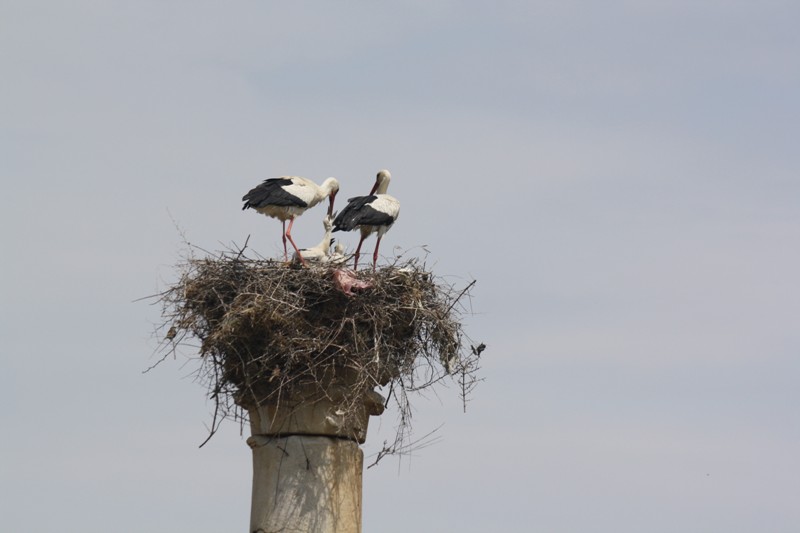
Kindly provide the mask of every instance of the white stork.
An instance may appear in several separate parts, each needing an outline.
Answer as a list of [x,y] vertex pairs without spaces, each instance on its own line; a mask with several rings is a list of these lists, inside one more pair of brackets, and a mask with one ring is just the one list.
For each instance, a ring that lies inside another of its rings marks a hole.
[[[287,237],[298,254],[299,250],[292,238],[291,231],[294,219],[327,197],[330,201],[328,212],[328,216],[332,216],[335,196],[339,189],[339,182],[333,177],[328,178],[319,186],[309,179],[295,176],[285,176],[268,179],[248,192],[241,200],[245,202],[243,209],[251,208],[267,216],[281,220],[283,225],[283,232],[282,236],[285,260],[288,260],[286,241]],[[305,260],[300,256],[301,261],[305,266]],[[287,229],[286,220],[290,221]]]
[[373,269],[375,269],[377,260],[379,247],[382,237],[391,227],[399,216],[400,202],[386,193],[391,177],[389,170],[382,170],[377,173],[376,181],[368,196],[350,198],[346,207],[334,220],[334,231],[350,231],[358,227],[361,232],[361,237],[355,253],[355,262],[354,269],[357,269],[361,246],[366,237],[373,233],[377,233],[377,240],[373,256]]
[[323,224],[325,231],[323,239],[315,246],[311,248],[300,249],[298,253],[293,254],[296,261],[300,258],[310,261],[321,263],[330,261],[329,254],[333,239],[331,237],[331,233],[333,225],[333,216],[326,216],[323,220]]

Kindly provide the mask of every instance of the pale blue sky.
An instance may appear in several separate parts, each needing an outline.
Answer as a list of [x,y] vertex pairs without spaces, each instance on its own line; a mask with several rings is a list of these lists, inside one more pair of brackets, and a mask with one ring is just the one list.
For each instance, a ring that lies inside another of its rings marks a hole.
[[[800,531],[800,419],[800,285],[800,102],[800,7],[789,1],[431,2],[68,2],[7,0],[0,3],[0,160],[3,256],[0,397],[0,519],[6,531],[51,530],[92,532],[246,531],[250,509],[250,451],[232,422],[199,451],[212,408],[190,376],[195,363],[179,359],[143,376],[156,342],[149,337],[159,309],[131,301],[165,286],[181,251],[175,219],[191,242],[210,249],[245,240],[266,256],[280,251],[279,224],[241,209],[240,197],[263,178],[285,174],[340,178],[343,198],[365,191],[379,168],[392,170],[391,192],[403,202],[401,218],[384,240],[383,253],[427,245],[435,272],[458,284],[477,278],[468,332],[486,344],[482,383],[464,415],[453,388],[416,401],[415,425],[420,435],[442,424],[439,443],[403,460],[367,470],[364,477],[364,531],[611,533],[786,533]],[[392,412],[373,422],[365,452],[373,453],[392,432]],[[319,224],[300,218],[293,231],[299,243],[316,244]]]

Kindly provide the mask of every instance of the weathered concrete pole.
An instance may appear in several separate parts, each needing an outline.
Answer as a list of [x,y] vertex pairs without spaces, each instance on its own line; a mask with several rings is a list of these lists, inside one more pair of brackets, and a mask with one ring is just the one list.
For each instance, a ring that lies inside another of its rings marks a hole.
[[[253,478],[250,533],[296,532],[319,533],[361,533],[363,451],[358,446],[365,441],[369,416],[383,413],[383,398],[376,392],[367,389],[353,406],[352,395],[348,405],[343,405],[343,397],[333,391],[339,387],[326,387],[324,395],[318,385],[296,387],[278,403],[266,401],[258,405],[248,405],[252,435],[246,440],[253,452]],[[350,385],[339,376],[341,391]]]

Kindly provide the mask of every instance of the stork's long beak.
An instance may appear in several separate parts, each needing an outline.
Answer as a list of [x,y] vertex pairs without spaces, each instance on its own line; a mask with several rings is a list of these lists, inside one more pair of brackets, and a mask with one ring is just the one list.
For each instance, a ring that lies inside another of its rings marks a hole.
[[329,197],[329,202],[328,217],[332,217],[333,212],[334,208],[334,204],[336,193],[337,192],[332,192]]
[[375,183],[372,188],[369,194],[369,195],[373,195],[376,191],[379,185],[379,180],[376,179]]

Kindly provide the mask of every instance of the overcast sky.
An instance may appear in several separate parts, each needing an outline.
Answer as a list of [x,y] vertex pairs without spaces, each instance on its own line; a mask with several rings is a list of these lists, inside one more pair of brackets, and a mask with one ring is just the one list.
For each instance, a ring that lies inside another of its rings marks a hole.
[[[230,422],[201,450],[213,407],[191,375],[196,362],[180,357],[142,375],[152,362],[159,309],[134,300],[166,287],[182,252],[180,230],[193,243],[211,250],[246,240],[265,256],[281,252],[279,223],[241,208],[240,197],[264,178],[288,174],[341,180],[341,199],[365,192],[381,167],[393,171],[390,192],[402,201],[402,217],[383,241],[382,252],[424,253],[437,274],[458,285],[477,279],[467,332],[487,345],[480,384],[465,415],[452,388],[415,401],[417,435],[442,425],[435,446],[364,471],[364,531],[379,532],[709,533],[795,532],[800,530],[800,284],[800,33],[800,5],[789,1],[437,1],[375,2],[44,1],[0,0],[0,235],[3,241],[0,400],[0,520],[4,531],[146,532],[245,532],[249,521],[251,456],[237,425]],[[373,420],[365,453],[371,455],[392,435],[394,412]],[[300,246],[319,241],[319,223],[300,218],[293,233]],[[352,251],[357,236],[343,238]]]

